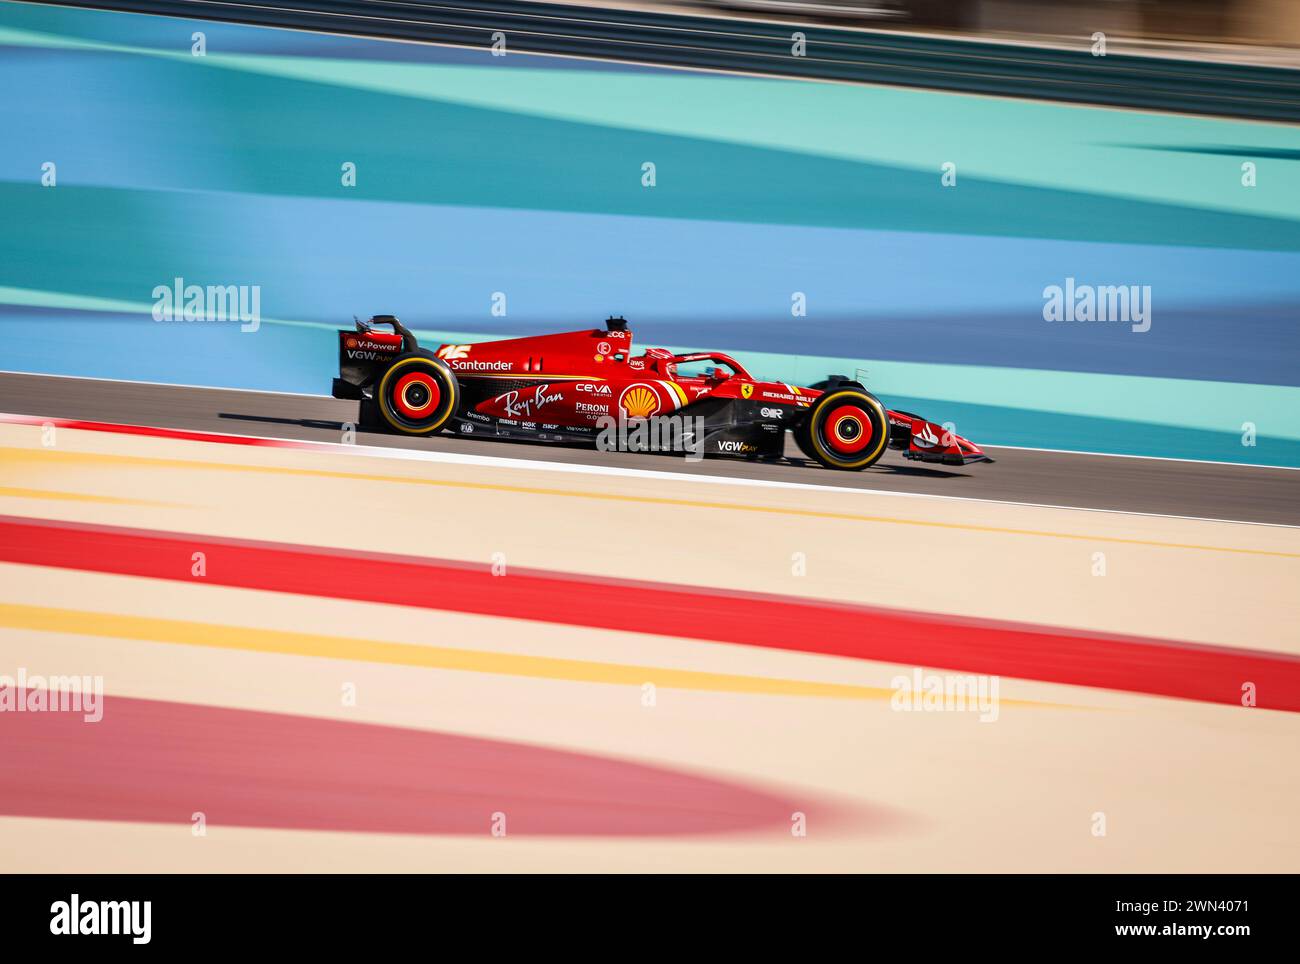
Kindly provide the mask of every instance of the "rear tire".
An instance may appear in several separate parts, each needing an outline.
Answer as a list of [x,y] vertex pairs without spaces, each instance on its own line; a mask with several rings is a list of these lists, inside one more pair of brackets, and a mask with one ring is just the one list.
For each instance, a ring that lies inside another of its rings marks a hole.
[[396,359],[383,373],[373,391],[373,404],[385,427],[401,434],[423,436],[434,434],[446,426],[459,407],[460,393],[457,378],[447,364],[423,349]]
[[883,454],[890,438],[887,413],[882,403],[862,388],[844,387],[828,391],[814,402],[806,419],[795,432],[796,442],[804,453],[826,468],[842,470],[861,470],[875,463]]

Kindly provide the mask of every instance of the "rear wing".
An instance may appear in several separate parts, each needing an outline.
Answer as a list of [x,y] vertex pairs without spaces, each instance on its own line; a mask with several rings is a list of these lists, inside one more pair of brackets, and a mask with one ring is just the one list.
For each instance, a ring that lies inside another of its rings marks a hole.
[[[357,399],[362,398],[362,389],[371,385],[392,361],[402,355],[415,350],[418,346],[415,336],[393,315],[377,315],[365,322],[355,319],[355,329],[338,331],[339,347],[339,376],[333,380],[332,393],[334,398]],[[381,331],[387,327],[392,331]]]
[[395,315],[377,315],[364,322],[354,318],[357,333],[368,334],[375,333],[376,329],[382,327],[388,327],[392,329],[392,333],[401,337],[403,352],[410,352],[418,348],[418,343],[413,333],[402,324]]

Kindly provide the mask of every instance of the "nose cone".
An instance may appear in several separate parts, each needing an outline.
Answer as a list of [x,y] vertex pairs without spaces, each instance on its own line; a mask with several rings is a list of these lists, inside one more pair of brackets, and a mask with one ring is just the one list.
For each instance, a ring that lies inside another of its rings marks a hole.
[[980,448],[970,441],[960,437],[955,437],[958,448],[962,456],[963,464],[967,464],[973,462],[985,462],[992,463],[996,461],[985,454]]
[[994,462],[977,445],[938,424],[919,418],[913,418],[910,443],[905,455],[908,459],[952,465],[961,465],[977,462]]

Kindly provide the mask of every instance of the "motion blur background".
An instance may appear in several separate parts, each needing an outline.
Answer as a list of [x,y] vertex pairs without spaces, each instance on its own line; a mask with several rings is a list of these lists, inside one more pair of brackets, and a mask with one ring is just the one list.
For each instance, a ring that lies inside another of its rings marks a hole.
[[[1178,113],[1055,102],[1041,88],[997,97],[894,85],[834,83],[518,52],[494,57],[488,43],[426,44],[0,1],[0,369],[95,378],[94,382],[0,372],[0,675],[100,678],[107,699],[100,723],[65,713],[0,713],[0,743],[19,765],[0,768],[0,870],[746,870],[1294,871],[1299,864],[1300,623],[1294,470],[1001,449],[997,464],[940,472],[895,456],[860,474],[716,459],[699,466],[624,454],[349,432],[357,403],[327,398],[340,324],[393,311],[431,343],[591,327],[622,312],[642,343],[731,350],[756,374],[804,383],[858,370],[884,402],[948,422],[976,442],[1300,467],[1300,145],[1294,123],[1253,121],[1197,103]],[[1102,75],[1091,45],[1160,53],[1142,66],[1154,85],[1221,60],[1293,63],[1293,4],[977,4],[967,9],[979,29],[1070,50],[1087,87]],[[1151,287],[1150,327],[1045,320],[1044,289],[1076,282]],[[184,284],[260,286],[261,323],[154,321],[155,288]],[[961,711],[896,712],[897,681],[934,668],[1001,683],[996,720]],[[1032,54],[1005,43],[991,61],[1012,76]],[[888,29],[911,30],[922,8],[905,5]],[[871,57],[887,35],[858,32]]]
[[679,8],[761,11],[764,15],[794,19],[853,20],[876,27],[932,27],[983,35],[1076,38],[1099,30],[1122,42],[1154,43],[1164,41],[1219,45],[1242,44],[1270,46],[1294,46],[1300,43],[1300,5],[1290,0],[699,0],[670,5]]
[[[328,390],[336,325],[392,311],[430,341],[461,341],[585,327],[624,313],[642,343],[731,350],[757,375],[810,384],[831,372],[860,373],[886,402],[942,420],[981,443],[1300,466],[1300,190],[1300,145],[1293,125],[867,85],[830,84],[452,47],[8,2],[0,4],[0,131],[0,326],[7,330],[0,367],[14,370],[322,394]],[[1299,3],[977,3],[980,28],[1024,31],[1085,52],[1105,30],[1112,53],[1126,38],[1187,37],[1196,43],[1163,51],[1196,60],[1288,56]],[[178,278],[195,285],[260,285],[263,323],[255,333],[227,324],[153,321],[153,290]],[[1077,284],[1150,286],[1152,326],[1045,321],[1044,289]],[[41,183],[47,163],[56,166],[57,187]],[[642,185],[645,163],[655,164],[655,187]]]

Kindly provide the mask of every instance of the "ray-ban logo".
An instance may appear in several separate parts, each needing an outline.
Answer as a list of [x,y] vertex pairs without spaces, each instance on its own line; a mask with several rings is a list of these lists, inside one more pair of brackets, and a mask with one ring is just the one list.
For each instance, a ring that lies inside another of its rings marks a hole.
[[260,326],[260,285],[208,285],[186,284],[182,277],[175,277],[171,285],[156,285],[152,291],[154,302],[152,314],[155,321],[241,321],[241,332],[256,332]]
[[56,935],[131,935],[133,944],[149,944],[151,937],[151,901],[82,901],[77,893],[73,893],[68,901],[56,901],[51,906],[50,933]]

